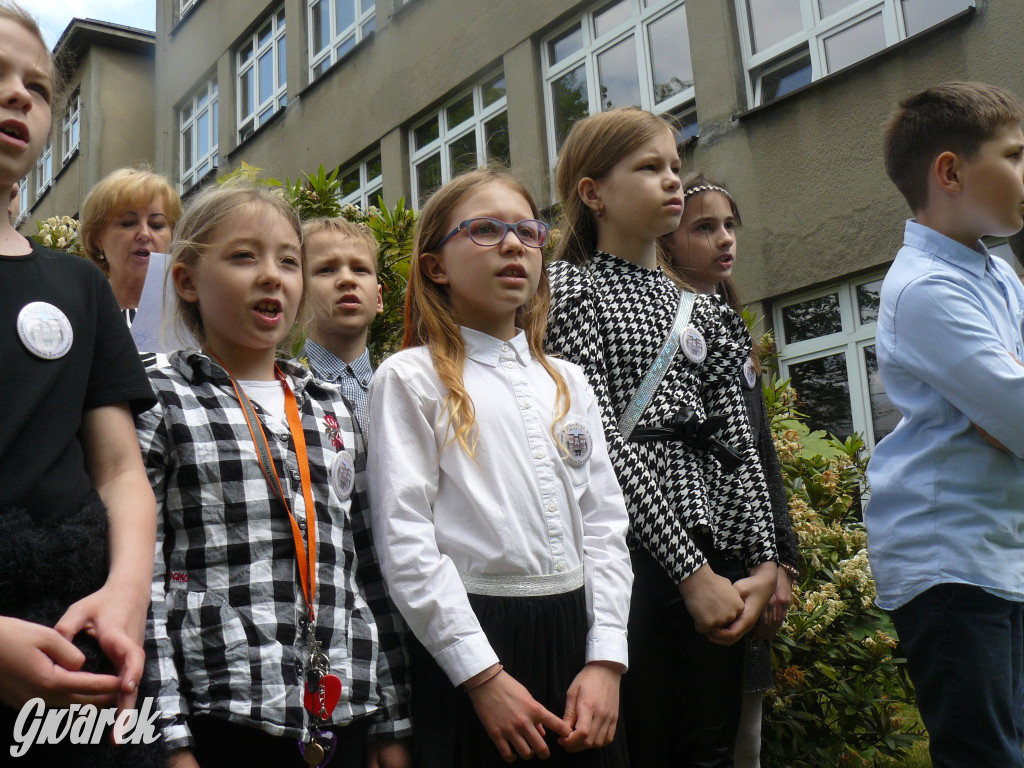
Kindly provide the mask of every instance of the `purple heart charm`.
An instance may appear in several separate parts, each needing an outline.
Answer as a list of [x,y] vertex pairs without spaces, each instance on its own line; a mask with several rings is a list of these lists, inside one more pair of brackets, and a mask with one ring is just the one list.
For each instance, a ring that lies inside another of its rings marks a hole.
[[308,743],[299,742],[299,750],[303,758],[308,764],[317,768],[324,768],[334,756],[337,746],[337,734],[332,731],[324,730],[320,730],[312,732],[312,740]]

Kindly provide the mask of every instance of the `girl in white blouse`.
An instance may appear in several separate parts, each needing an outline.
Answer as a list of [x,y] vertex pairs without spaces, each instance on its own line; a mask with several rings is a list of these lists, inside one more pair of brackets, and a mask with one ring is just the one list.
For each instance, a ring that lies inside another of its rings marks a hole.
[[548,233],[528,192],[511,175],[479,169],[445,184],[425,205],[418,224],[407,298],[404,349],[384,362],[371,382],[368,471],[375,542],[391,595],[419,641],[412,648],[413,758],[416,766],[484,766],[536,756],[560,765],[625,766],[622,734],[616,738],[620,677],[627,664],[626,625],[632,579],[625,539],[627,519],[623,498],[608,459],[597,403],[580,368],[542,353],[549,290],[541,250]]

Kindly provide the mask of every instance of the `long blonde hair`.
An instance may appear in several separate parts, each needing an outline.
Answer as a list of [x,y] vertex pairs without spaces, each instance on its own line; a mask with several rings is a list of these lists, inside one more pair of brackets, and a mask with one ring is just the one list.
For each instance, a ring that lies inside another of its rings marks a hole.
[[[449,393],[444,402],[449,426],[454,427],[454,438],[468,455],[473,456],[478,437],[473,403],[464,385],[465,345],[459,329],[460,324],[451,303],[447,287],[433,282],[422,271],[421,257],[442,239],[452,225],[449,220],[456,207],[467,197],[488,184],[499,183],[525,198],[534,216],[539,218],[539,211],[530,194],[516,178],[504,171],[482,168],[458,176],[433,194],[422,210],[417,225],[405,305],[405,330],[402,347],[428,346],[436,372]],[[543,342],[550,299],[550,289],[546,267],[542,269],[538,289],[533,297],[516,311],[515,324],[525,332],[531,355],[541,364],[556,384],[559,412],[552,426],[553,437],[555,426],[569,411],[570,397],[566,381],[543,352]]]
[[671,132],[673,127],[667,120],[652,113],[635,107],[623,107],[602,112],[581,120],[574,125],[566,138],[558,157],[555,173],[556,191],[562,208],[561,235],[555,258],[579,265],[588,263],[597,245],[597,225],[595,215],[584,203],[577,191],[578,184],[584,178],[602,179],[623,158],[666,131]]

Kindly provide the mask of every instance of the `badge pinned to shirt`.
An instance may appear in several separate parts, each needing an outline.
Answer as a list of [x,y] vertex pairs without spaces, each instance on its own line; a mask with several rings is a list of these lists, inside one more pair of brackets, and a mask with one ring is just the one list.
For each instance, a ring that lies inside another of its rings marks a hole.
[[757,371],[753,359],[748,358],[743,366],[743,375],[747,388],[752,389],[756,386],[757,380]]
[[593,446],[593,439],[588,428],[580,422],[573,421],[563,425],[561,437],[567,451],[567,455],[564,460],[568,464],[575,467],[584,467],[591,457]]
[[37,357],[46,360],[56,360],[67,354],[73,344],[73,331],[70,321],[63,311],[48,302],[31,302],[23,307],[19,313],[17,320],[18,333],[21,341],[28,351]]
[[330,482],[338,497],[343,501],[350,497],[354,487],[355,473],[354,459],[346,449],[342,449],[335,456],[329,470],[329,476]]
[[683,331],[680,336],[680,346],[685,356],[693,363],[698,364],[702,363],[705,359],[707,355],[707,345],[703,336],[699,330],[692,325],[688,325]]

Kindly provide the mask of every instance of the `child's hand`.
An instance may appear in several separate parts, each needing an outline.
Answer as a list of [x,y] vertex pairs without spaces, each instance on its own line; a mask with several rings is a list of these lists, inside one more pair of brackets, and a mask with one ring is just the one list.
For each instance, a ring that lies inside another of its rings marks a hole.
[[[502,671],[482,684],[470,690],[468,694],[485,729],[506,762],[514,762],[517,755],[523,759],[529,759],[535,756],[545,760],[551,755],[544,738],[546,728],[564,737],[568,737],[571,732],[570,726],[537,702],[523,686],[510,675]],[[493,667],[481,673],[484,677],[492,671]],[[472,679],[466,683],[472,687]]]
[[199,768],[199,765],[192,752],[188,748],[183,748],[172,752],[168,760],[168,768]]
[[783,622],[792,602],[792,596],[793,578],[787,570],[778,567],[776,588],[754,632],[754,636],[756,640],[770,641],[777,633]]
[[569,752],[577,752],[586,749],[603,747],[611,743],[615,735],[619,708],[619,689],[622,671],[621,665],[610,662],[597,661],[586,664],[574,680],[567,694],[566,709],[563,719],[573,730],[569,736],[560,738],[558,743]]
[[705,564],[679,584],[678,588],[699,633],[706,634],[713,628],[731,625],[744,611],[744,602],[737,590],[729,580],[715,573],[709,565]]
[[367,745],[367,768],[409,768],[411,761],[407,739],[391,740],[371,742]]
[[54,629],[14,618],[0,616],[0,702],[19,710],[28,699],[41,697],[48,706],[64,707],[72,703],[102,705],[110,703],[121,687],[117,676],[78,671],[85,660],[84,654]]
[[80,632],[84,631],[97,640],[105,655],[119,669],[120,691],[117,700],[118,711],[134,707],[137,694],[137,687],[142,675],[145,656],[142,645],[145,631],[148,596],[135,595],[108,581],[104,587],[71,605],[54,628],[69,641]]
[[756,623],[762,614],[776,588],[778,567],[773,561],[759,564],[751,569],[750,575],[737,581],[733,586],[743,601],[743,609],[741,615],[729,625],[713,628],[708,634],[708,640],[721,645],[732,645],[742,638]]

